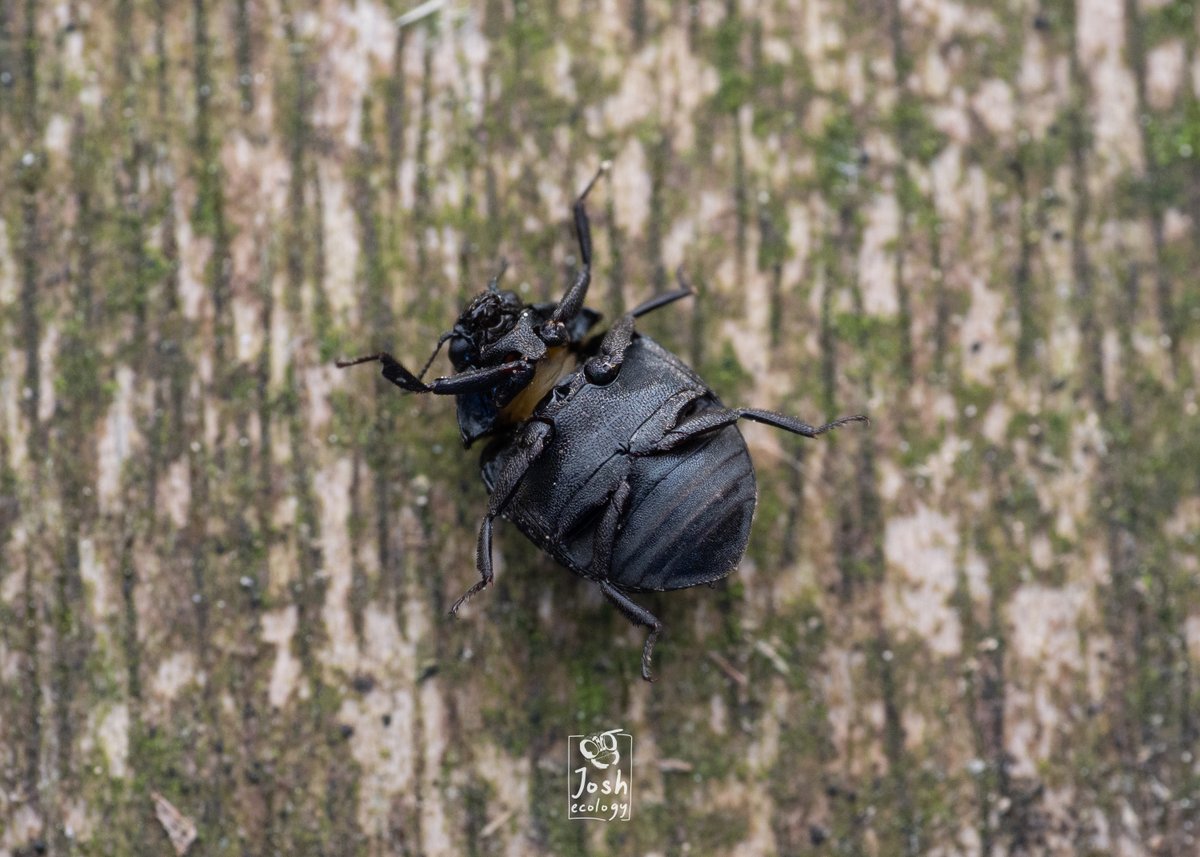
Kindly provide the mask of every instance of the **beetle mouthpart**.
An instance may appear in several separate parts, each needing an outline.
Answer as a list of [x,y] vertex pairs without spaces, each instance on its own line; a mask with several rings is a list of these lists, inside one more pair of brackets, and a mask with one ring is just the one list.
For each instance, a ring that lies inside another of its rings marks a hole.
[[551,321],[545,323],[539,332],[540,337],[545,344],[550,347],[555,347],[565,344],[567,340],[567,333],[565,325],[561,322],[555,321]]

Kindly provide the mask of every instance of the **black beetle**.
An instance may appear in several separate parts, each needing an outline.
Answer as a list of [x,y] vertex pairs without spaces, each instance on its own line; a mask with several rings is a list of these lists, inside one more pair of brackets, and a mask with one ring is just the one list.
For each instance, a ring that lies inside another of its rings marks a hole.
[[[406,391],[456,396],[459,425],[465,447],[483,436],[493,437],[481,456],[481,474],[491,498],[477,538],[477,566],[481,579],[451,606],[451,615],[494,579],[491,552],[493,520],[500,515],[514,522],[525,535],[575,573],[598,583],[605,596],[632,622],[650,628],[642,653],[642,676],[649,681],[652,650],[663,623],[628,597],[629,592],[681,589],[719,580],[733,572],[745,551],[758,492],[750,456],[735,422],[743,417],[811,438],[850,421],[868,421],[864,415],[844,417],[816,427],[780,413],[750,408],[727,409],[691,368],[651,339],[634,331],[634,319],[692,293],[680,274],[678,289],[651,299],[619,318],[603,336],[585,337],[601,316],[583,305],[590,281],[592,248],[585,198],[609,165],[606,161],[575,201],[573,211],[582,262],[573,282],[560,303],[527,305],[515,292],[498,290],[504,266],[482,293],[472,300],[451,330],[443,334],[421,373],[414,375],[386,351],[336,363],[340,368],[379,360],[384,377]],[[456,374],[424,383],[423,376],[446,341]]]

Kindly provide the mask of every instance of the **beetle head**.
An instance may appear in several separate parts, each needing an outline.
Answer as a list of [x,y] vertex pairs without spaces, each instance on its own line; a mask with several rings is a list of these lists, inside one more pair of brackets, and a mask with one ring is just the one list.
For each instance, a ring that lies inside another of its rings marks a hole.
[[478,365],[479,356],[482,351],[499,340],[514,328],[524,307],[524,303],[514,291],[488,291],[479,295],[471,301],[454,326],[450,339],[449,356],[457,372]]

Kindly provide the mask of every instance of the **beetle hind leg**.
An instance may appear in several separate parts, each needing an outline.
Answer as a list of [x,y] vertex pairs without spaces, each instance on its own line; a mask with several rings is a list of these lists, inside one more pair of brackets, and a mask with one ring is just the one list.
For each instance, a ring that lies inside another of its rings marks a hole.
[[659,635],[663,629],[663,623],[647,610],[637,604],[608,581],[600,581],[599,585],[604,594],[630,622],[650,629],[644,644],[641,663],[642,677],[649,682],[654,681],[650,668],[653,649]]
[[861,414],[842,417],[818,426],[812,426],[796,418],[772,411],[750,408],[733,409],[719,408],[709,410],[687,418],[665,433],[659,442],[649,452],[657,453],[670,451],[693,439],[734,424],[740,419],[747,419],[769,425],[809,438],[813,438],[851,422],[869,423],[868,417]]

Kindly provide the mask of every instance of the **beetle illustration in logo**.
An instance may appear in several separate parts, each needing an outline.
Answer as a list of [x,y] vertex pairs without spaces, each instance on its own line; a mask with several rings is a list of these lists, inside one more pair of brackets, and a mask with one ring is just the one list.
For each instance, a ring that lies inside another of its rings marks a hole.
[[619,727],[604,731],[568,736],[568,819],[630,820],[632,812],[632,783],[633,749],[632,735]]
[[578,743],[580,752],[594,767],[603,770],[618,763],[620,759],[620,755],[617,745],[616,733],[623,731],[618,727],[597,735],[586,737]]

